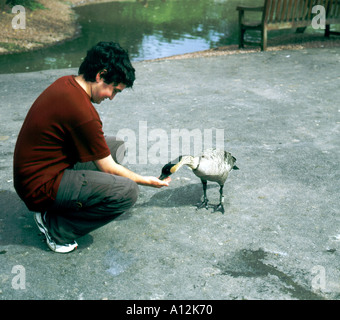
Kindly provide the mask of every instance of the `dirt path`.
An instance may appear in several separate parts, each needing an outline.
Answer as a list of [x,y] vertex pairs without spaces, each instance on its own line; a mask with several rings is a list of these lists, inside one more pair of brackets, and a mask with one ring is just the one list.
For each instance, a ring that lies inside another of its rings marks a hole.
[[78,0],[58,1],[38,0],[45,8],[32,11],[26,10],[26,29],[16,29],[12,28],[12,19],[17,15],[11,12],[11,8],[7,7],[0,12],[0,54],[5,54],[32,50],[55,44],[61,41],[77,36],[78,28],[75,15],[72,9],[73,6],[78,6],[90,3],[117,1],[120,0],[94,0],[80,1]]

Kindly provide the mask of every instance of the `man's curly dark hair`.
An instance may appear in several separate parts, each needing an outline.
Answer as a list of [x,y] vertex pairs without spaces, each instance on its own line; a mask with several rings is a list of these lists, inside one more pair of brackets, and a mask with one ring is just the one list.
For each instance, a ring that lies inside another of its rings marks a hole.
[[113,83],[116,85],[122,83],[131,88],[133,85],[135,78],[135,70],[130,61],[127,51],[122,48],[118,43],[110,42],[102,42],[104,41],[98,43],[87,52],[87,55],[79,68],[78,74],[83,76],[86,81],[95,82],[96,76],[99,72],[103,72],[102,77],[105,83],[109,84]]

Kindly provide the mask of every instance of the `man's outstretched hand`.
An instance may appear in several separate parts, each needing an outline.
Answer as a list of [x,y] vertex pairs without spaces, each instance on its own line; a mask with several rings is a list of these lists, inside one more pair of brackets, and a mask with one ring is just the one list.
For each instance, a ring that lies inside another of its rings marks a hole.
[[165,180],[160,180],[159,178],[151,176],[145,176],[144,179],[145,179],[145,183],[142,184],[147,185],[152,187],[159,188],[166,186],[169,186],[171,179],[170,177],[163,179]]

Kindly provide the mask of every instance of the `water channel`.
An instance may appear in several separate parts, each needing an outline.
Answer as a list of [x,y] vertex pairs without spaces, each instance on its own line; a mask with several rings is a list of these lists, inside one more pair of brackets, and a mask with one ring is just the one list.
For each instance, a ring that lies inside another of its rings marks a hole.
[[[72,68],[78,67],[89,48],[99,41],[112,41],[119,42],[123,48],[128,50],[132,61],[146,60],[208,49],[210,48],[238,43],[238,35],[237,24],[238,18],[236,6],[241,4],[262,5],[264,0],[132,0],[124,1],[94,4],[74,8],[81,30],[80,35],[76,38],[51,47],[30,52],[7,55],[0,55],[0,73],[6,73],[36,71],[49,69]],[[291,30],[285,31],[280,32],[292,32]]]

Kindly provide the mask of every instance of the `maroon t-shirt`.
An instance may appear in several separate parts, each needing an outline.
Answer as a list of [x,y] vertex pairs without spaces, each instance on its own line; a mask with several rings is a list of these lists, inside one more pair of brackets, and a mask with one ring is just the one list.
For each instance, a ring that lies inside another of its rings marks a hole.
[[98,160],[110,155],[110,151],[105,141],[100,118],[89,97],[76,81],[74,76],[64,76],[53,83],[40,95],[29,110],[18,137],[14,153],[14,186],[18,194],[31,211],[42,211],[47,209],[55,200],[57,192],[64,170],[71,167],[76,163]]

